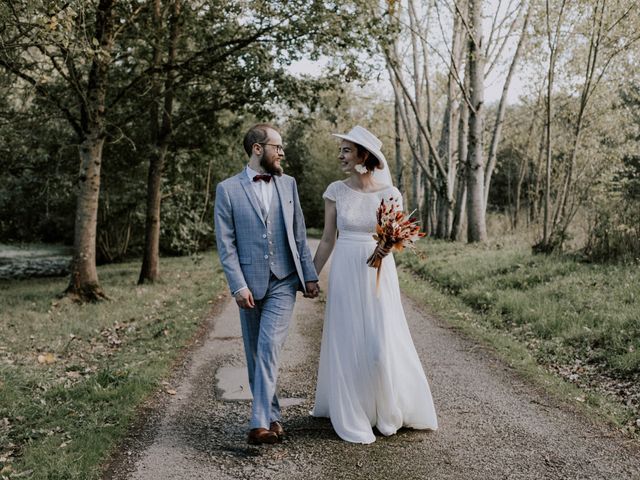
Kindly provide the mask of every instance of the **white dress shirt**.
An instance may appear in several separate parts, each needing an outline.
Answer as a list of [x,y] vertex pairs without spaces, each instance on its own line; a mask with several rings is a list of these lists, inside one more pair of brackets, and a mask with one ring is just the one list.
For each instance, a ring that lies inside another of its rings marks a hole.
[[273,181],[267,182],[261,180],[254,182],[253,179],[255,175],[261,174],[247,166],[246,169],[246,173],[251,181],[253,187],[257,197],[261,202],[266,212],[269,211],[273,195],[274,190],[274,186]]

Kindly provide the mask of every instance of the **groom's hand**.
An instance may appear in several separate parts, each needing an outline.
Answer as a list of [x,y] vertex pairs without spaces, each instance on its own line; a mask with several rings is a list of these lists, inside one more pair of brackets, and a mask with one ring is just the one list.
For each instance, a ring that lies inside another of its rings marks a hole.
[[306,292],[303,296],[307,298],[316,298],[319,294],[320,289],[319,288],[319,283],[317,282],[306,282],[305,284]]
[[245,288],[235,293],[235,298],[236,302],[239,307],[245,309],[251,309],[255,307],[255,303],[251,291],[247,288]]

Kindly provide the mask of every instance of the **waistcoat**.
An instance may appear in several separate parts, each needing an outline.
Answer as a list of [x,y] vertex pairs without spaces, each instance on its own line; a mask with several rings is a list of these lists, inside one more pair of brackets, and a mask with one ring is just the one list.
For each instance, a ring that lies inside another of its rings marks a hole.
[[267,235],[266,238],[266,251],[265,255],[268,255],[270,271],[279,279],[284,278],[295,271],[295,265],[288,242],[284,219],[279,196],[276,190],[274,192],[269,211],[266,216]]

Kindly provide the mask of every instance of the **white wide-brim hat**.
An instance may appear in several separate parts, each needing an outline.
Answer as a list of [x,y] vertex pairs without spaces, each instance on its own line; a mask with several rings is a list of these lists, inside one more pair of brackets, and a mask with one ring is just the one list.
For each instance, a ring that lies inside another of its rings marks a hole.
[[347,134],[331,134],[334,136],[362,146],[365,148],[380,161],[380,168],[384,168],[386,164],[386,160],[381,151],[382,143],[378,138],[362,126],[357,125],[350,130]]

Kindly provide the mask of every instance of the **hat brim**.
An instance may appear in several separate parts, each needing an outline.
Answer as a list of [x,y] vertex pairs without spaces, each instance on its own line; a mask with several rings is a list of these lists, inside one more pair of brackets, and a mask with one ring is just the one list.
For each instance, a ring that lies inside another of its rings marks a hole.
[[335,133],[331,135],[341,139],[342,139],[361,146],[369,151],[369,153],[376,157],[379,161],[382,169],[386,164],[386,159],[382,152],[378,149],[364,143],[359,139],[352,137],[347,134],[335,134]]

